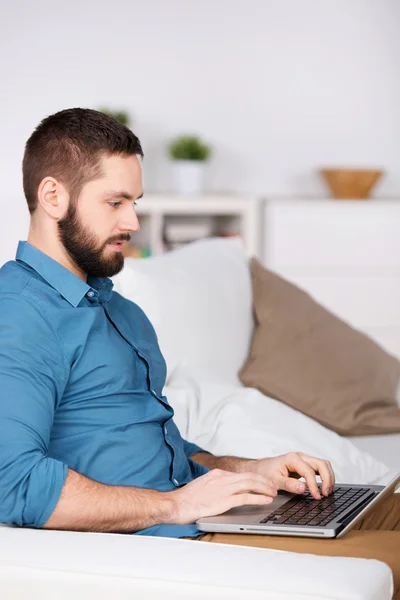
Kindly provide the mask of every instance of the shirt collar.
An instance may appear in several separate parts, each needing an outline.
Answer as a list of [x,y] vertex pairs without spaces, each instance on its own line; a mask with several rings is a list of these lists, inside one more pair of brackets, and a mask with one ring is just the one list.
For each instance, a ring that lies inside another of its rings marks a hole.
[[16,256],[16,260],[25,263],[35,270],[40,276],[63,296],[72,306],[77,307],[81,300],[87,295],[88,299],[92,301],[108,302],[111,299],[113,284],[111,280],[107,278],[88,277],[87,283],[56,261],[27,242],[20,241],[18,245]]
[[97,291],[99,300],[102,304],[106,303],[110,301],[112,296],[113,282],[108,278],[103,278],[88,276],[87,281],[93,291]]

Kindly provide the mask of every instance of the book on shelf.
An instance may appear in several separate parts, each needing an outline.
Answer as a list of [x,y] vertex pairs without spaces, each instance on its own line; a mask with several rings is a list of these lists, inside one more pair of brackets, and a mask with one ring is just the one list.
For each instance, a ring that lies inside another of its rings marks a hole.
[[167,222],[164,227],[164,239],[165,239],[171,242],[184,242],[191,241],[202,238],[209,237],[213,234],[213,225],[209,219],[205,220],[201,220],[197,219],[198,220],[187,221],[189,220],[171,221]]
[[190,239],[178,240],[171,240],[164,237],[164,247],[165,251],[177,249],[182,247],[190,243],[203,239],[210,237],[236,237],[242,235],[237,232],[223,232],[221,233],[215,233],[210,236],[203,236]]

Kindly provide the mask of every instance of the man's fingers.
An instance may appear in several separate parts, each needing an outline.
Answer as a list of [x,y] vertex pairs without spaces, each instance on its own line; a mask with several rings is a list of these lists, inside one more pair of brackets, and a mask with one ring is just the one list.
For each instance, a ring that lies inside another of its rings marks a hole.
[[332,478],[331,470],[329,468],[326,461],[320,459],[315,467],[318,471],[322,481],[322,492],[326,497],[331,493],[334,483],[334,478]]
[[[312,496],[316,499],[320,499],[321,497],[317,484],[316,479],[315,472],[306,461],[301,458],[299,454],[294,453],[290,453],[286,456],[287,462],[286,466],[289,470],[293,470],[297,472],[300,476],[305,478],[308,487]],[[301,482],[297,482],[297,485],[301,484]],[[303,493],[298,491],[297,493]]]
[[319,499],[320,495],[318,490],[318,495],[315,493],[317,489],[315,474],[319,474],[322,481],[322,494],[328,496],[332,491],[335,484],[335,475],[331,464],[329,461],[312,457],[298,452],[296,457],[288,456],[290,465],[296,465],[296,469],[297,473],[291,472],[292,466],[286,465],[289,470],[289,477],[282,477],[279,482],[279,488],[292,493],[303,493],[306,488],[305,484],[295,478],[300,476],[305,478],[313,497]]
[[322,482],[322,493],[327,496],[332,492],[333,487],[335,483],[335,478],[333,470],[331,465],[329,461],[308,456],[309,455],[302,455],[303,460],[308,464],[320,475]]
[[[288,477],[281,477],[279,484],[279,488],[288,492],[298,494],[304,493],[306,487],[305,483],[295,478],[291,477],[287,478]],[[297,476],[300,477],[300,475]]]
[[333,489],[333,488],[336,482],[334,471],[332,466],[330,462],[331,461],[326,461],[328,465],[329,470],[331,475],[331,482],[332,482],[330,490],[332,493]]

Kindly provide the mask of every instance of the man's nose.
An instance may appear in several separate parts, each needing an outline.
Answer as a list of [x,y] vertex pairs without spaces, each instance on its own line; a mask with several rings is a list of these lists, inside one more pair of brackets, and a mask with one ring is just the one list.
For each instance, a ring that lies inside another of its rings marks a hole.
[[123,220],[120,224],[120,229],[123,230],[136,232],[140,230],[140,226],[138,218],[135,212],[132,213],[134,214],[125,215]]

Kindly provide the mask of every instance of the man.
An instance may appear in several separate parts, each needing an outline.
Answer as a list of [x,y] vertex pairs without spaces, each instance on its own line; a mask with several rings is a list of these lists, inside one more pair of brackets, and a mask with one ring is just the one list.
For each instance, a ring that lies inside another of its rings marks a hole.
[[[322,476],[322,495],[329,495],[336,480],[329,461],[297,453],[259,460],[215,456],[182,439],[173,420],[173,411],[162,391],[167,369],[153,328],[141,308],[112,291],[111,277],[123,268],[123,244],[140,228],[133,204],[143,195],[141,166],[142,150],[138,137],[117,121],[97,111],[76,108],[63,111],[44,119],[27,141],[23,163],[23,185],[31,217],[28,240],[19,244],[16,259],[2,266],[0,277],[0,522],[36,527],[88,531],[120,532],[177,537],[201,537],[194,521],[243,504],[269,504],[279,489],[302,494],[307,486],[297,479],[303,476],[313,497],[320,499],[315,474]],[[260,544],[260,536],[218,536],[218,540],[246,544]],[[295,542],[282,539],[282,546],[291,549]],[[268,536],[263,543],[270,548],[273,543]]]

